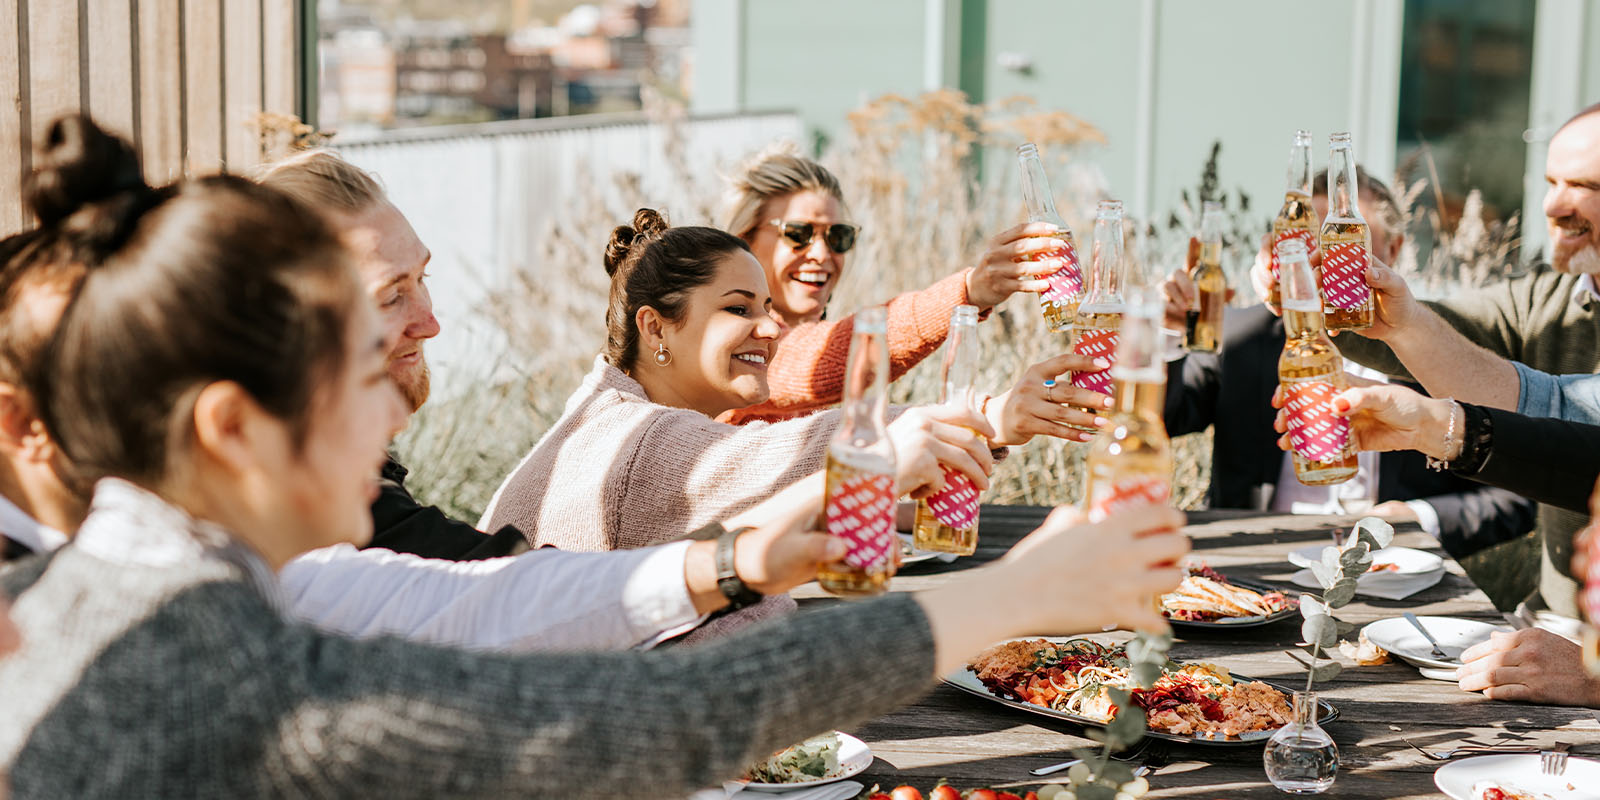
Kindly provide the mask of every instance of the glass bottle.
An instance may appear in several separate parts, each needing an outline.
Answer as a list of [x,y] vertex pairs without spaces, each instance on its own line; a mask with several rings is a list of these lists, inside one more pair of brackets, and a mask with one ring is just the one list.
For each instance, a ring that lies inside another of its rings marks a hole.
[[1369,226],[1359,212],[1357,172],[1349,132],[1332,133],[1329,171],[1328,213],[1321,227],[1320,245],[1323,250],[1320,282],[1327,328],[1334,331],[1367,329],[1373,324],[1374,309],[1371,291],[1365,277],[1370,261],[1371,240]]
[[1296,478],[1304,485],[1325,485],[1345,482],[1357,474],[1358,462],[1348,420],[1333,413],[1332,398],[1346,387],[1341,356],[1324,329],[1322,307],[1303,243],[1291,238],[1275,246],[1284,271],[1282,306],[1286,340],[1279,364],[1280,385],[1283,391]]
[[[1094,229],[1091,267],[1088,278],[1088,289],[1079,307],[1072,332],[1074,352],[1114,363],[1125,304],[1122,292],[1125,275],[1123,220],[1122,202],[1108,200],[1099,202]],[[1111,395],[1111,373],[1109,369],[1073,372],[1071,379],[1072,386]],[[1103,409],[1083,408],[1089,414],[1103,413]],[[1093,428],[1081,428],[1095,433]]]
[[[965,474],[944,468],[945,487],[938,492],[917,502],[913,538],[916,549],[966,555],[974,554],[978,538],[979,490]],[[978,406],[975,390],[979,353],[977,330],[979,310],[976,306],[960,305],[952,310],[949,333],[945,343],[939,403],[977,410]]]
[[1338,747],[1318,723],[1318,705],[1315,693],[1297,691],[1293,693],[1294,721],[1278,730],[1265,745],[1263,759],[1267,777],[1274,787],[1289,794],[1316,794],[1326,791],[1335,782],[1338,766]]
[[1064,262],[1064,266],[1047,276],[1049,287],[1040,297],[1041,309],[1051,332],[1067,332],[1071,327],[1083,290],[1083,279],[1071,230],[1056,210],[1053,197],[1036,145],[1027,142],[1018,148],[1018,157],[1021,167],[1021,184],[1029,222],[1046,222],[1058,228],[1057,236],[1066,246],[1039,253],[1037,257],[1058,259]]
[[847,364],[840,422],[827,450],[824,518],[827,532],[848,542],[848,551],[840,560],[820,566],[817,581],[824,590],[836,595],[863,596],[885,593],[897,566],[900,542],[895,530],[894,452],[886,431],[887,390],[889,363],[885,307],[877,306],[856,313]]
[[1112,368],[1114,407],[1107,426],[1101,429],[1092,442],[1086,460],[1086,485],[1084,495],[1089,519],[1096,522],[1123,508],[1145,504],[1167,504],[1173,467],[1170,445],[1163,421],[1165,397],[1166,365],[1161,353],[1163,306],[1155,290],[1142,287],[1130,293],[1130,301],[1121,321],[1121,335],[1115,364]]
[[1199,236],[1200,245],[1198,261],[1190,274],[1196,288],[1195,299],[1186,313],[1185,348],[1193,352],[1215,352],[1219,349],[1227,294],[1227,281],[1221,265],[1222,235],[1222,206],[1219,202],[1209,201],[1204,203]]
[[1302,240],[1309,256],[1318,249],[1318,221],[1312,201],[1312,133],[1298,129],[1294,135],[1289,162],[1284,203],[1273,222],[1273,248],[1269,263],[1272,279],[1268,302],[1274,306],[1280,306],[1281,265],[1276,254],[1276,244],[1291,238]]

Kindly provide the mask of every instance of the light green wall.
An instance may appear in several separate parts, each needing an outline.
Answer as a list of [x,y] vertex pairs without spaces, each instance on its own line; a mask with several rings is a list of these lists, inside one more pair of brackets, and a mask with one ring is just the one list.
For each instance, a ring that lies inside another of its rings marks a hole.
[[711,113],[727,113],[741,110],[742,55],[748,43],[745,39],[741,11],[745,0],[696,0],[693,4],[691,33],[694,56],[693,103],[696,111]]
[[1600,101],[1600,2],[1591,1],[1586,16],[1586,25],[1583,72],[1583,79],[1581,89],[1580,103],[1585,106]]

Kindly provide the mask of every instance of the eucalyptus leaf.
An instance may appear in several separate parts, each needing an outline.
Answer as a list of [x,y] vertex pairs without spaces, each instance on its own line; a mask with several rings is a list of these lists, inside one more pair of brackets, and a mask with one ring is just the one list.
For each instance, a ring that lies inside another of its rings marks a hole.
[[1310,559],[1298,552],[1294,552],[1289,555],[1288,559],[1291,564],[1303,568],[1310,568],[1312,564],[1320,560],[1320,553],[1317,559]]
[[1325,591],[1324,596],[1327,606],[1334,608],[1343,607],[1353,600],[1357,587],[1357,581],[1349,577],[1342,577]]
[[1339,557],[1340,565],[1343,570],[1347,571],[1358,566],[1363,559],[1368,557],[1369,551],[1364,542],[1358,546],[1347,549],[1340,552]]
[[1133,766],[1126,762],[1111,760],[1105,764],[1098,776],[1102,781],[1113,786],[1118,787],[1134,779]]
[[1314,616],[1321,615],[1330,613],[1328,607],[1321,598],[1314,594],[1307,593],[1303,593],[1300,598],[1299,608],[1301,613],[1304,618],[1308,619]]
[[1366,517],[1358,521],[1354,530],[1354,534],[1359,540],[1367,541],[1371,550],[1380,550],[1390,545],[1394,537],[1394,529],[1388,522],[1376,517]]
[[1326,614],[1319,614],[1305,619],[1301,631],[1303,639],[1307,643],[1317,645],[1325,649],[1337,646],[1337,627],[1332,617]]
[[1319,561],[1311,564],[1309,568],[1319,586],[1325,589],[1333,584],[1339,578],[1339,573],[1336,567],[1330,569],[1327,565]]
[[[1322,550],[1320,561],[1321,566],[1336,580],[1337,576],[1341,574],[1341,551],[1332,547],[1327,547]],[[1329,583],[1322,584],[1326,587]]]
[[1338,661],[1330,660],[1319,664],[1311,670],[1311,678],[1315,681],[1328,681],[1340,674],[1344,668]]
[[1136,662],[1130,667],[1130,674],[1136,685],[1140,688],[1151,688],[1157,680],[1161,678],[1163,671],[1160,663]]
[[1097,742],[1104,744],[1108,742],[1107,736],[1100,730],[1095,728],[1090,728],[1085,731],[1085,735],[1089,738]]
[[1347,622],[1341,619],[1335,618],[1337,625],[1338,634],[1342,638],[1348,637],[1362,627],[1362,624]]
[[1119,713],[1106,727],[1107,738],[1105,744],[1114,750],[1125,748],[1138,742],[1145,734],[1146,724],[1142,711],[1136,706],[1131,705],[1120,707]]
[[1074,787],[1074,796],[1080,800],[1115,800],[1118,792],[1116,788],[1095,784],[1086,784]]

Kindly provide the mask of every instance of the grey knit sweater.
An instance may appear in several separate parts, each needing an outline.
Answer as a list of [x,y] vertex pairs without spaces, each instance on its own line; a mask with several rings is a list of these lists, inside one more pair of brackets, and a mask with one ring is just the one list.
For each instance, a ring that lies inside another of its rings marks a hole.
[[10,773],[14,798],[508,797],[680,796],[734,775],[755,758],[829,727],[850,726],[913,700],[928,689],[933,674],[931,633],[918,605],[906,595],[792,616],[705,647],[630,653],[503,656],[449,650],[391,639],[356,641],[323,633],[283,617],[273,577],[257,557],[219,531],[126,482],[103,481],[77,541],[47,560],[27,561],[0,576],[27,644],[0,665],[0,771]]
[[[1559,273],[1540,267],[1510,280],[1465,292],[1428,305],[1468,339],[1494,353],[1536,369],[1556,375],[1600,372],[1600,303],[1583,283],[1588,276]],[[1569,576],[1573,534],[1586,523],[1586,516],[1549,505],[1540,505],[1537,528],[1543,541],[1539,595],[1551,611],[1577,617],[1576,582]],[[1409,379],[1409,373],[1385,344],[1346,334],[1335,341],[1343,356],[1388,374]]]

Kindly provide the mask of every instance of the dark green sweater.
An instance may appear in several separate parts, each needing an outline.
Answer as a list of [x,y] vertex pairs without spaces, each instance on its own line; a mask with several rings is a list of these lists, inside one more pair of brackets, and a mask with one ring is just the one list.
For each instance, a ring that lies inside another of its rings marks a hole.
[[[1585,276],[1559,273],[1544,266],[1501,283],[1463,292],[1427,304],[1468,339],[1494,353],[1556,375],[1600,372],[1600,303],[1580,285]],[[1551,611],[1577,617],[1576,583],[1570,576],[1572,535],[1586,523],[1586,515],[1541,504],[1537,529],[1544,543],[1539,594]],[[1384,343],[1348,335],[1335,340],[1344,357],[1388,374],[1410,380],[1410,374]]]

